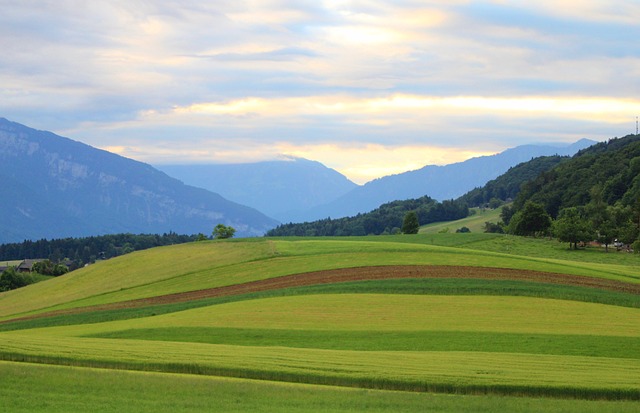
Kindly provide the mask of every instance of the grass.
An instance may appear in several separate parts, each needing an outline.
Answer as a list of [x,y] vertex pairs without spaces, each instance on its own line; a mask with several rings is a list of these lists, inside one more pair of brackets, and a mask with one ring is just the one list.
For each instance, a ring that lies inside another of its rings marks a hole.
[[[220,400],[234,400],[238,410],[261,409],[242,402],[236,391],[244,385],[245,399],[280,412],[277,396],[304,412],[294,397],[281,396],[291,384],[260,383],[178,375],[142,373],[153,371],[205,376],[221,376],[309,384],[309,400],[321,400],[318,410],[340,411],[341,406],[351,406],[351,410],[412,411],[413,407],[385,398],[395,393],[361,389],[376,389],[493,395],[474,398],[449,395],[450,405],[436,395],[418,394],[421,404],[441,401],[445,412],[459,407],[463,400],[475,400],[466,411],[525,410],[519,399],[496,395],[552,397],[549,401],[526,398],[541,411],[602,408],[638,410],[640,398],[640,295],[582,287],[509,280],[453,279],[399,279],[340,283],[259,292],[180,303],[43,318],[0,325],[0,365],[0,372],[13,372],[16,361],[25,367],[23,388],[36,389],[47,379],[51,390],[40,408],[16,393],[14,385],[0,385],[0,395],[13,412],[23,404],[35,411],[61,405],[63,398],[79,403],[79,398],[63,393],[55,380],[86,381],[88,388],[102,380],[109,393],[96,389],[96,401],[104,394],[132,395],[118,383],[138,379],[141,404],[162,412],[156,401],[164,398],[169,408],[183,410],[185,400],[173,396],[158,383],[173,379],[177,395],[183,387],[222,386]],[[65,276],[0,295],[0,321],[57,308],[70,308],[241,283],[316,270],[375,265],[443,265],[531,269],[640,283],[637,255],[583,251],[578,255],[546,240],[518,239],[489,233],[317,239],[260,239],[195,243],[149,250],[114,259]],[[557,398],[629,400],[633,403],[592,404],[583,400],[564,401]],[[126,411],[132,408],[114,400],[113,407]],[[191,405],[202,407],[202,390]],[[355,391],[317,386],[361,387]],[[220,402],[221,411],[233,411],[234,407]],[[84,367],[34,366],[28,363]],[[357,397],[366,393],[371,403]]]
[[[638,384],[640,329],[635,308],[527,297],[402,295],[384,294],[325,294],[268,298],[222,304],[140,319],[1,333],[0,358],[5,360],[81,366],[226,376],[397,390],[541,395],[563,397],[640,399]],[[247,332],[257,334],[262,337],[247,338]],[[261,331],[267,324],[269,332]]]
[[375,331],[475,331],[517,333],[566,334],[640,337],[640,326],[637,309],[597,304],[525,297],[487,296],[443,296],[421,295],[365,294],[315,295],[279,297],[228,303],[182,311],[144,319],[130,320],[110,323],[57,328],[63,335],[73,335],[122,329],[182,326],[187,327],[212,327],[261,328],[266,325],[273,329]]
[[640,338],[636,337],[603,336],[599,335],[525,334],[458,331],[346,331],[340,330],[330,331],[253,328],[203,327],[160,327],[134,329],[95,334],[88,337],[119,339],[127,339],[237,345],[244,346],[273,346],[338,350],[373,351],[456,351],[511,352],[534,354],[576,355],[584,356],[640,359]]
[[486,222],[496,223],[501,220],[500,216],[501,208],[495,209],[490,209],[470,208],[471,215],[462,219],[453,221],[432,223],[427,225],[421,226],[419,233],[422,234],[431,234],[443,231],[454,233],[458,229],[465,227],[469,228],[472,233],[480,233],[484,232],[484,227]]
[[529,354],[444,351],[373,351],[369,352],[296,348],[268,347],[253,347],[171,342],[152,342],[145,340],[117,340],[92,338],[56,337],[54,347],[51,336],[13,333],[3,333],[2,360],[78,366],[209,375],[353,387],[416,391],[459,393],[482,393],[541,396],[640,400],[637,374],[640,369],[640,360],[594,357]]
[[34,319],[0,324],[0,331],[8,331],[66,325],[87,324],[148,317],[224,303],[274,297],[315,294],[359,294],[364,293],[391,294],[470,295],[524,296],[596,303],[636,308],[640,307],[640,295],[583,287],[520,281],[473,279],[453,279],[400,279],[376,280],[316,285],[267,291],[168,304],[133,308],[127,308],[104,311],[96,311]]
[[[447,247],[426,244],[433,240],[461,239],[478,241],[483,234],[436,234],[422,236],[376,237],[349,239],[265,239],[248,242],[207,242],[164,247],[116,258],[25,289],[12,291],[0,296],[0,320],[13,317],[52,310],[102,304],[221,286],[310,271],[372,265],[462,265],[524,269],[534,268],[538,270],[612,279],[640,283],[639,268],[627,265],[597,264],[538,257],[522,256],[474,249],[470,246]],[[463,238],[470,235],[474,238]]]
[[76,411],[103,413],[162,413],[210,411],[214,412],[297,413],[369,411],[373,413],[390,412],[471,412],[475,413],[503,411],[526,413],[548,412],[553,413],[624,413],[637,412],[637,403],[625,401],[602,401],[543,399],[526,397],[472,396],[382,391],[208,377],[188,375],[108,370],[0,362],[0,396],[4,410],[14,413],[52,413]]

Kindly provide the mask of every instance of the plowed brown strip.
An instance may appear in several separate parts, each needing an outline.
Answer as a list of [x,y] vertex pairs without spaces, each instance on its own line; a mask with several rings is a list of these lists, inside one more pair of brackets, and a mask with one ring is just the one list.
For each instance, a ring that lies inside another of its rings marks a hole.
[[536,271],[499,268],[456,266],[380,266],[378,267],[360,267],[321,271],[284,276],[240,284],[133,300],[101,305],[54,311],[0,322],[4,323],[58,315],[128,308],[135,308],[153,305],[176,303],[215,297],[230,296],[285,288],[354,281],[406,278],[465,278],[499,280],[515,280],[588,287],[636,294],[640,294],[640,284],[631,284],[613,280]]

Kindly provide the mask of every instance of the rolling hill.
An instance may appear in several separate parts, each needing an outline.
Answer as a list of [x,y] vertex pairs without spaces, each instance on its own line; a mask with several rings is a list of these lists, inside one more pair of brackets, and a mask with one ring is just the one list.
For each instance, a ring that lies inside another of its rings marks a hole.
[[215,193],[186,185],[146,164],[122,157],[48,132],[40,131],[0,118],[0,176],[4,201],[0,206],[0,243],[15,242],[30,239],[74,237],[115,233],[163,233],[172,231],[185,234],[208,233],[218,222],[235,227],[241,236],[260,235],[278,223],[253,209],[227,200]]
[[[305,411],[341,411],[362,398],[345,389],[342,397],[335,393],[338,387],[367,389],[367,405],[376,411],[423,410],[426,402],[438,400],[438,393],[450,393],[445,411],[509,410],[530,411],[635,411],[640,399],[640,331],[639,327],[640,291],[636,256],[598,253],[577,255],[556,243],[492,234],[427,234],[423,235],[334,238],[266,238],[200,242],[151,249],[108,260],[60,277],[0,295],[0,378],[21,368],[21,384],[27,388],[40,388],[44,376],[52,384],[86,380],[89,401],[106,390],[114,407],[130,411],[160,400],[165,411],[212,400],[203,393],[216,393],[216,405],[226,410],[248,410],[255,404],[263,411],[299,411],[296,393],[305,388],[307,402],[324,399],[321,405],[307,405]],[[83,402],[84,393],[73,396],[70,389],[53,385],[36,407],[19,398],[14,385],[7,381],[3,402],[12,408],[22,403],[39,412],[63,402],[70,407]],[[403,390],[406,400],[418,397],[412,407],[390,402],[390,394],[376,389]],[[135,381],[142,397],[131,400],[121,384]],[[510,253],[491,251],[500,239],[511,244]],[[172,391],[162,391],[164,380],[173,380]],[[545,248],[553,248],[557,256],[548,259]],[[195,396],[200,385],[210,390]],[[280,391],[277,382],[289,384]]]

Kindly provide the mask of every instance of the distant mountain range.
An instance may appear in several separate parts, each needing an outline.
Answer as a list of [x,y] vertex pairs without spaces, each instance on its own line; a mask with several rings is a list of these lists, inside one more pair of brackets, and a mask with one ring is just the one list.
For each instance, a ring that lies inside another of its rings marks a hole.
[[473,158],[463,162],[442,166],[429,165],[417,170],[380,178],[360,186],[355,184],[339,173],[317,162],[300,159],[244,164],[190,165],[165,165],[158,168],[188,184],[214,191],[233,201],[251,206],[284,223],[312,221],[329,217],[336,218],[351,216],[371,211],[386,203],[398,200],[414,199],[427,196],[440,201],[457,198],[475,188],[480,187],[504,173],[511,167],[540,156],[559,155],[570,155],[597,142],[585,138],[573,144],[565,146],[545,144],[519,146],[495,155]]
[[280,223],[311,221],[328,217],[339,218],[371,211],[388,202],[428,196],[437,200],[454,199],[500,175],[515,165],[542,155],[570,155],[596,142],[583,139],[569,146],[539,145],[520,146],[495,155],[469,159],[464,162],[443,166],[426,166],[418,170],[380,178],[359,187],[338,172],[314,161],[296,158],[260,163],[226,165],[165,165],[160,167],[165,173],[149,165],[129,159],[44,131],[40,131],[0,118],[0,188],[4,195],[0,208],[0,243],[16,242],[28,239],[73,237],[119,233],[162,233],[171,231],[184,234],[209,233],[217,223],[234,226],[238,236],[259,236]]
[[40,131],[0,118],[0,189],[3,195],[0,205],[0,243],[23,241],[29,239],[74,237],[118,233],[162,233],[171,231],[186,234],[204,233],[209,234],[217,223],[234,226],[239,236],[256,236],[277,225],[277,221],[252,208],[229,201],[218,194],[184,184],[149,165],[119,156],[48,132]]
[[293,216],[314,207],[329,203],[359,186],[338,172],[315,161],[292,157],[283,160],[241,164],[172,165],[158,165],[157,168],[186,183],[218,193],[228,199],[254,208],[274,218],[286,223]]
[[511,167],[539,156],[560,155],[570,155],[597,142],[586,139],[582,139],[575,143],[567,146],[545,145],[525,145],[506,150],[495,155],[472,158],[463,162],[442,166],[429,165],[417,170],[384,177],[369,182],[357,188],[327,204],[309,210],[304,216],[298,217],[298,220],[314,220],[328,217],[335,218],[350,216],[370,211],[384,203],[396,200],[415,199],[426,195],[440,201],[457,198],[475,188],[483,185],[507,171]]

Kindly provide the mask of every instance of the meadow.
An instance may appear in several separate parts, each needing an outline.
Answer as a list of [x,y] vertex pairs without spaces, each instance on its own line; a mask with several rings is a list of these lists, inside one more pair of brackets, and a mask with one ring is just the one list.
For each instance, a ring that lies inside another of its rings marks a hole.
[[[0,397],[10,403],[11,411],[64,411],[65,404],[79,406],[91,402],[105,405],[103,411],[175,410],[260,411],[448,411],[637,411],[640,407],[640,256],[631,254],[608,253],[598,250],[572,251],[555,241],[473,233],[428,233],[419,235],[313,239],[305,238],[267,238],[201,242],[156,248],[112,259],[72,273],[0,295],[0,370],[5,383],[0,383]],[[92,393],[86,401],[63,387],[76,379]],[[138,407],[127,404],[127,383],[135,381],[141,395]],[[42,394],[34,400],[21,397],[16,381]],[[44,388],[47,382],[61,384]]]

